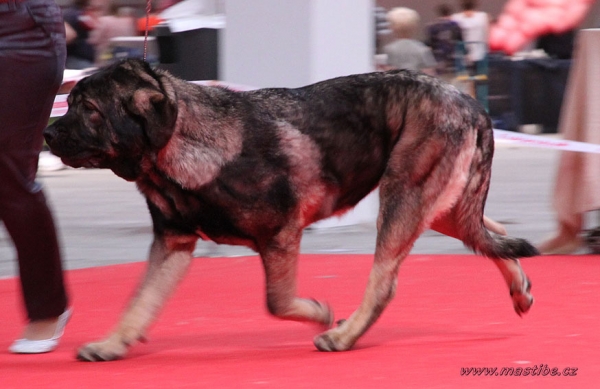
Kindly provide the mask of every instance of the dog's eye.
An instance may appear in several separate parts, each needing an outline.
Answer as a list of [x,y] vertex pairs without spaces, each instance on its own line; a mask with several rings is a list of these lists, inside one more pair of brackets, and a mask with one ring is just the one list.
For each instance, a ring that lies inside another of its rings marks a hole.
[[94,127],[99,126],[102,122],[103,117],[97,106],[92,102],[83,99],[82,103],[84,108],[88,111],[89,115],[89,119],[91,123]]
[[88,101],[83,101],[83,104],[86,109],[93,111],[97,111],[97,110],[96,106],[92,103]]
[[100,113],[97,111],[95,109],[89,117],[89,119],[92,125],[97,126],[99,126],[102,122],[102,117]]

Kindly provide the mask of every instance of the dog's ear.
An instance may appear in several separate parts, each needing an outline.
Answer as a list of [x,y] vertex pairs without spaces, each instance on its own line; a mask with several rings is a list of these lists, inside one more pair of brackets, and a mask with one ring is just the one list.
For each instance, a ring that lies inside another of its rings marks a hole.
[[174,131],[174,127],[177,117],[177,106],[173,100],[163,92],[150,87],[151,88],[142,88],[135,91],[132,96],[129,102],[129,109],[135,114],[139,116],[144,123],[146,135],[154,148],[159,149],[165,146]]

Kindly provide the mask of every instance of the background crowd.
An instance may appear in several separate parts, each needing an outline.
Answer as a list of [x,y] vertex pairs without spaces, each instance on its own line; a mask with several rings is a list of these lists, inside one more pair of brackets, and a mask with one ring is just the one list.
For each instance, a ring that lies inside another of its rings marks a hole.
[[[74,0],[70,6],[64,8],[63,13],[67,43],[67,56],[66,69],[83,69],[91,67],[104,65],[113,58],[113,47],[110,43],[112,39],[118,37],[144,36],[146,28],[146,16],[142,10],[127,6],[123,6],[121,1],[115,0],[109,2],[98,0]],[[149,30],[162,21],[158,15],[161,11],[179,2],[178,0],[152,0],[148,26]]]

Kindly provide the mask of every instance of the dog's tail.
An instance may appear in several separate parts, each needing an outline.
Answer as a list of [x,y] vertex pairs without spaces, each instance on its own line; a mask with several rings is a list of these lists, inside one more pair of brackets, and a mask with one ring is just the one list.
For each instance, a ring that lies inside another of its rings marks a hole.
[[538,250],[526,240],[514,237],[492,234],[485,228],[483,212],[490,182],[490,176],[494,145],[493,133],[489,119],[481,117],[486,121],[479,124],[477,146],[470,170],[470,177],[464,190],[463,194],[452,209],[454,219],[460,238],[467,247],[480,254],[493,258],[514,259],[539,255]]
[[475,235],[480,235],[471,241],[463,240],[464,244],[480,254],[492,258],[511,259],[515,259],[535,256],[540,254],[538,250],[525,239],[506,236],[496,235],[492,236],[485,228],[481,228]]

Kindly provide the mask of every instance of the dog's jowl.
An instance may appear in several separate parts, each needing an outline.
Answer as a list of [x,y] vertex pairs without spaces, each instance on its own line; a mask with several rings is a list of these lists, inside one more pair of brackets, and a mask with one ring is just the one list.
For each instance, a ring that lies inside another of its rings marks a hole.
[[[347,351],[379,317],[396,292],[398,268],[419,235],[428,227],[458,239],[474,251],[492,259],[506,280],[515,310],[520,315],[531,307],[530,284],[517,259],[538,254],[525,240],[495,234],[485,229],[483,212],[489,184],[494,143],[490,119],[475,100],[433,77],[408,71],[379,72],[338,78],[297,89],[265,89],[239,93],[224,88],[193,85],[133,59],[113,65],[80,81],[70,93],[68,113],[44,131],[48,145],[65,163],[74,167],[107,168],[127,180],[134,181],[147,200],[154,227],[154,240],[150,252],[147,273],[116,329],[103,340],[82,346],[77,357],[89,361],[121,359],[132,345],[145,336],[146,331],[188,267],[198,238],[224,243],[245,245],[260,253],[266,276],[267,306],[270,313],[281,318],[318,323],[327,329],[313,339],[317,349],[325,351]],[[377,186],[381,195],[374,262],[362,303],[350,317],[332,329],[333,313],[326,303],[296,296],[296,265],[303,228],[316,221],[349,210]]]

